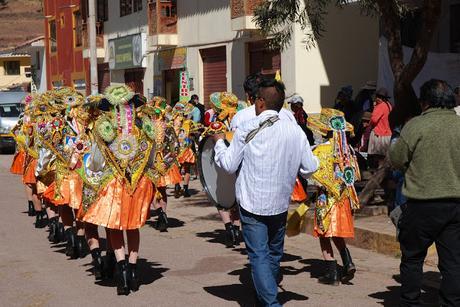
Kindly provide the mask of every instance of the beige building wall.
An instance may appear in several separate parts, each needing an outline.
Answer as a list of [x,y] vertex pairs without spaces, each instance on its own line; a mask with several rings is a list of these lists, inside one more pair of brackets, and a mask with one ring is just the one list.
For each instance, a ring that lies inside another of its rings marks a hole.
[[317,41],[316,47],[306,50],[304,41],[304,35],[298,27],[294,35],[295,55],[294,60],[288,56],[283,57],[282,66],[284,71],[292,67],[295,71],[295,81],[294,86],[287,86],[287,94],[292,94],[293,91],[303,96],[305,101],[304,107],[308,113],[318,113],[322,107],[332,107],[338,91],[343,86],[352,85],[354,90],[354,97],[366,82],[371,80],[376,81],[378,74],[378,63],[379,29],[378,19],[361,15],[358,5],[352,4],[340,9],[332,6],[326,19],[326,31],[323,38]]
[[[29,56],[25,57],[14,57],[0,58],[0,90],[8,88],[9,86],[16,85],[31,81],[31,77],[26,77],[26,73],[25,71],[26,67],[30,67],[31,63],[31,60]],[[20,75],[6,75],[4,68],[4,61],[20,61]]]
[[[317,47],[306,50],[304,42],[304,34],[299,27],[296,27],[292,43],[281,53],[281,72],[288,96],[297,93],[304,97],[306,111],[310,113],[318,113],[323,106],[332,106],[338,89],[345,85],[352,85],[355,90],[354,95],[369,80],[376,80],[378,67],[378,39],[379,35],[378,19],[362,16],[357,5],[349,5],[342,9],[331,7],[327,20],[326,32],[323,38],[317,42]],[[254,31],[239,32],[231,30],[231,14],[228,0],[186,0],[178,2],[178,47],[187,47],[187,69],[195,85],[192,94],[197,93],[203,101],[203,65],[199,49],[221,46],[226,46],[227,56],[227,90],[233,92],[241,99],[245,98],[242,86],[244,80],[249,70],[247,50],[247,42],[263,39]],[[155,68],[155,76],[162,75],[152,57],[151,62]]]

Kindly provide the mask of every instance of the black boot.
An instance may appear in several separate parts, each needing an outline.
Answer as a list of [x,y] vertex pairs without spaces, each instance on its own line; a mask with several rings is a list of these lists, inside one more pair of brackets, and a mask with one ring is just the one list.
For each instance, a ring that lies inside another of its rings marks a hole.
[[28,216],[35,216],[36,214],[34,207],[34,205],[32,201],[28,201]]
[[242,240],[242,234],[239,226],[233,225],[233,237],[234,241],[233,243],[235,246],[240,245],[240,244]]
[[127,264],[125,260],[122,260],[116,263],[116,272],[117,290],[117,294],[120,295],[128,295],[130,292],[128,281],[128,275]]
[[318,280],[319,283],[330,285],[338,286],[339,284],[339,278],[337,268],[337,261],[333,260],[334,261],[324,261],[325,265],[326,263],[325,275],[321,276]]
[[174,192],[174,196],[175,198],[179,198],[181,195],[181,188],[180,184],[176,184],[175,187]]
[[93,267],[93,273],[94,275],[96,280],[101,280],[104,278],[103,273],[103,259],[101,255],[101,252],[99,248],[94,248],[96,249],[91,250],[92,261]]
[[352,261],[351,255],[349,250],[347,249],[349,248],[346,248],[340,252],[343,264],[343,271],[341,279],[342,282],[348,282],[353,279],[356,271],[356,267]]
[[67,237],[66,236],[64,227],[62,223],[58,222],[57,230],[58,238],[58,242],[56,243],[65,242],[66,242]]
[[72,259],[77,259],[78,257],[78,253],[76,236],[74,232],[73,228],[68,228],[70,229],[65,230],[65,234],[67,239],[66,251],[66,255]]
[[103,272],[104,270],[103,276],[108,279],[113,279],[116,260],[115,255],[113,251],[107,251],[104,259],[104,263]]
[[184,185],[184,190],[183,194],[184,198],[192,197],[191,196],[189,192],[188,185]]
[[135,264],[129,263],[129,288],[134,292],[138,291],[139,287],[139,282],[137,274],[137,265]]
[[235,238],[234,227],[232,223],[230,222],[225,224],[225,230],[226,228],[225,235],[225,244],[227,248],[233,248],[234,246]]
[[35,213],[36,220],[35,223],[35,228],[42,228],[46,227],[47,220],[46,217],[46,212],[42,210]]
[[76,239],[78,255],[79,258],[85,258],[88,253],[88,249],[89,249],[86,239],[84,235],[83,236],[77,235]]
[[159,208],[155,211],[157,211],[158,217],[155,227],[155,228],[161,232],[163,232],[167,230],[168,226],[168,221],[166,213],[164,212],[162,208]]
[[54,217],[49,220],[49,231],[48,240],[52,243],[57,243],[59,242],[58,233],[58,217]]

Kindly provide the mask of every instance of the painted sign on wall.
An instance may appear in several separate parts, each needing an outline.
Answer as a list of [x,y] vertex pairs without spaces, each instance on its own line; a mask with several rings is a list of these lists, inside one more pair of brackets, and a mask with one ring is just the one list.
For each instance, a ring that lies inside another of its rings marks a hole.
[[166,70],[179,69],[186,68],[186,48],[173,48],[175,49],[163,50],[158,53],[159,65],[159,71]]
[[188,102],[190,98],[190,84],[189,80],[188,73],[187,71],[182,71],[180,72],[179,85],[179,94],[180,96],[179,101],[182,102]]
[[108,41],[109,63],[109,68],[112,70],[132,68],[143,67],[144,53],[144,42],[141,33],[133,35],[110,40]]

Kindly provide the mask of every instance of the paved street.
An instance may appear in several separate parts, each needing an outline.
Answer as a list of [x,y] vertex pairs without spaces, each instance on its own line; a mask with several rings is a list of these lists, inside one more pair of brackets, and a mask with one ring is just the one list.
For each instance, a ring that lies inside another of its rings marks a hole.
[[[45,229],[35,230],[32,225],[33,219],[25,214],[26,202],[19,176],[8,174],[12,156],[2,155],[0,159],[0,206],[3,210],[0,216],[0,306],[239,306],[251,306],[252,298],[250,275],[243,247],[233,250],[225,248],[220,239],[222,225],[218,222],[215,208],[208,204],[204,195],[200,193],[187,200],[171,200],[168,213],[172,225],[168,232],[160,233],[147,224],[141,231],[140,272],[142,283],[140,291],[125,297],[118,297],[113,283],[96,282],[90,272],[90,256],[77,260],[67,260],[63,253],[64,245],[52,246],[47,242]],[[285,258],[282,263],[284,278],[280,292],[280,301],[287,306],[397,306],[399,286],[397,279],[399,263],[398,259],[351,247],[351,251],[358,269],[357,275],[352,284],[333,287],[318,284],[316,278],[321,271],[319,243],[312,236],[302,235],[286,239]],[[422,298],[431,307],[436,301],[436,290],[427,287]],[[428,278],[438,278],[434,268],[426,267]],[[198,181],[194,181],[192,185],[198,193]]]

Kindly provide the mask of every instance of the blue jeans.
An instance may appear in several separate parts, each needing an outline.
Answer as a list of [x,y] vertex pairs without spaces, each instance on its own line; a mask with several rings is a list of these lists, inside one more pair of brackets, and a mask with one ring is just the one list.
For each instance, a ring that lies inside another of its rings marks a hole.
[[265,306],[281,306],[277,300],[278,288],[277,282],[280,269],[280,263],[283,253],[286,220],[287,218],[287,212],[273,216],[262,216],[253,214],[240,207],[240,215],[242,226],[242,231],[251,266],[252,277],[259,301]]

